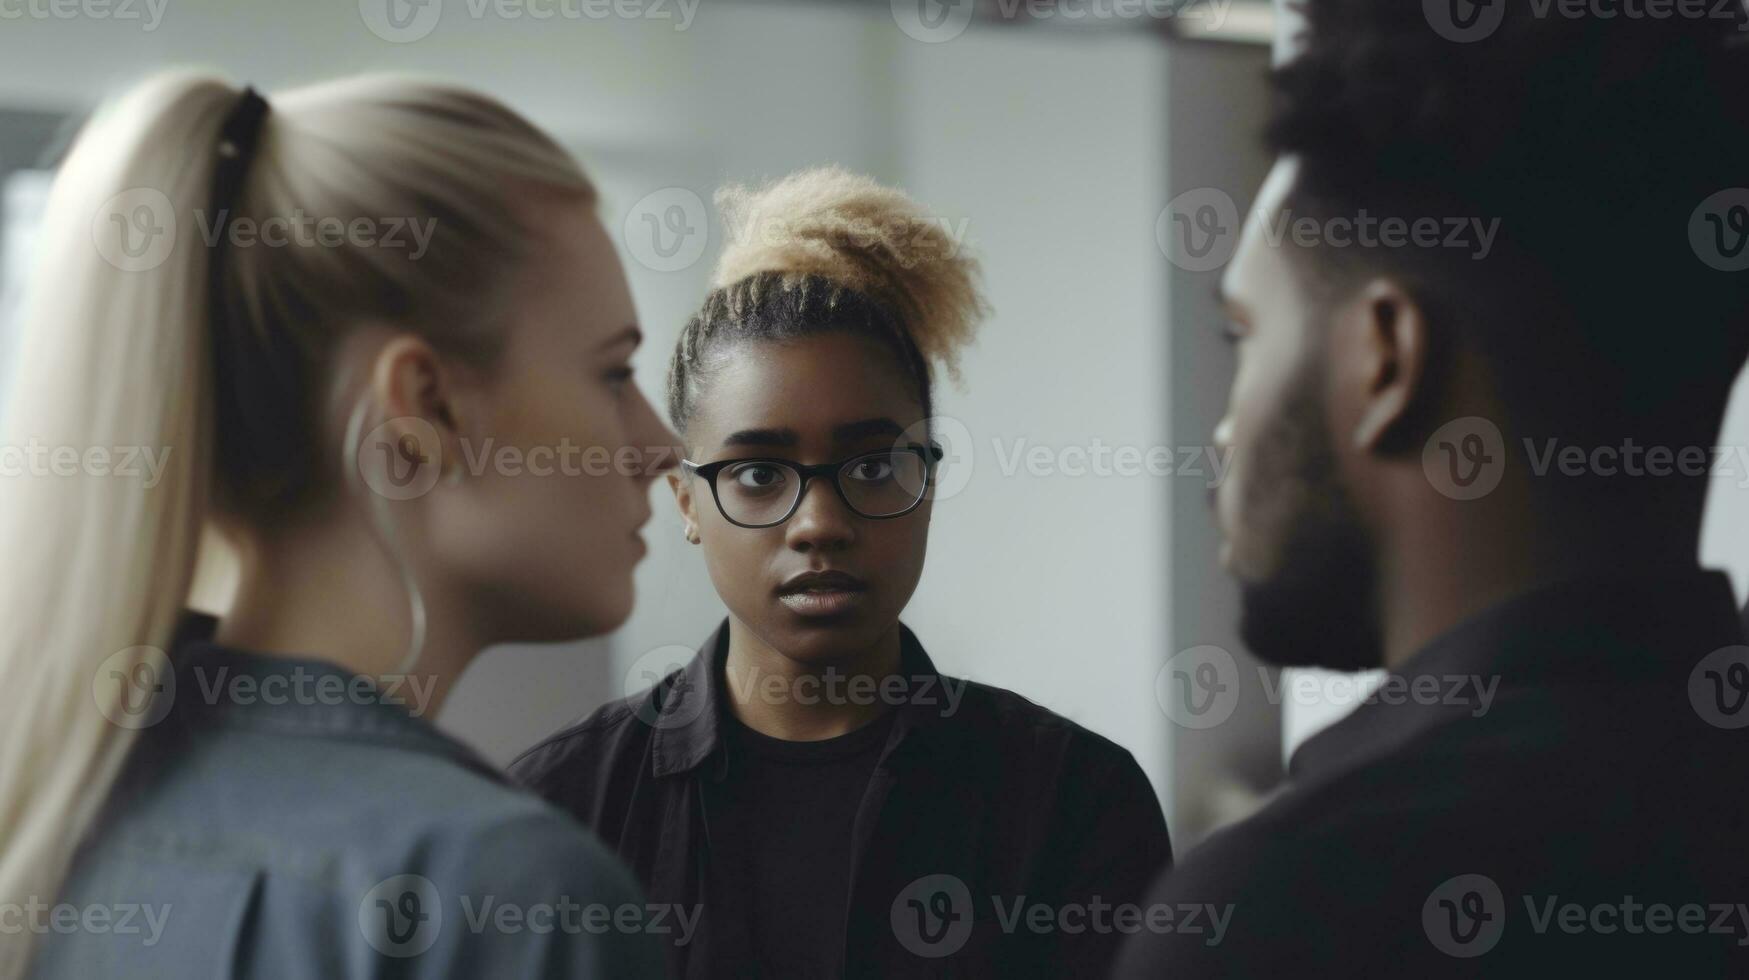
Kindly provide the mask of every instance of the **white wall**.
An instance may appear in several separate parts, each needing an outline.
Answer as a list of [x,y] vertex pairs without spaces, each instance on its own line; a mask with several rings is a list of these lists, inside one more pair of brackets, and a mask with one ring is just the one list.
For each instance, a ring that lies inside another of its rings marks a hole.
[[995,312],[967,363],[965,392],[943,386],[938,413],[958,420],[969,439],[969,481],[957,495],[937,505],[928,568],[907,618],[945,669],[1014,689],[1131,749],[1162,791],[1166,788],[1166,721],[1154,699],[1153,681],[1167,647],[1167,481],[1151,476],[1065,475],[1079,465],[1072,454],[1049,471],[1004,473],[1016,448],[1156,447],[1167,443],[1163,377],[1166,371],[1165,260],[1154,244],[1154,225],[1165,187],[1165,50],[1156,40],[1132,35],[1063,38],[1055,33],[979,31],[975,28],[945,44],[904,43],[897,65],[903,184],[950,221],[966,220],[969,242],[981,257]]
[[1730,573],[1739,600],[1749,592],[1749,372],[1738,378],[1726,416],[1719,442],[1722,453],[1710,483],[1700,551],[1701,564]]

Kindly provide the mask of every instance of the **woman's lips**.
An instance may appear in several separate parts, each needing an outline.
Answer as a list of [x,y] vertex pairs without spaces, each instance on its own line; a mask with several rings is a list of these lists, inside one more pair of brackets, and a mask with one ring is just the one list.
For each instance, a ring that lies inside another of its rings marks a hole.
[[867,594],[865,590],[829,589],[830,590],[785,592],[778,599],[791,611],[803,616],[826,616],[839,615],[861,607],[866,602]]

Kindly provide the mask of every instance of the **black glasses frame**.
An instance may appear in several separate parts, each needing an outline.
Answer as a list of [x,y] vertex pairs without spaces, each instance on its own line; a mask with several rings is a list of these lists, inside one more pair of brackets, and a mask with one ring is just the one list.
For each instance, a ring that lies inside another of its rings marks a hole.
[[[939,445],[932,442],[927,447],[915,443],[893,449],[867,452],[836,462],[806,465],[791,460],[773,457],[750,457],[715,461],[703,464],[681,459],[683,472],[703,477],[708,483],[720,514],[733,525],[749,529],[763,529],[783,525],[799,510],[811,481],[818,477],[827,479],[847,508],[859,517],[871,520],[895,519],[912,513],[927,497],[936,465],[946,455]],[[903,511],[879,516],[865,514],[850,502],[840,478],[847,467],[870,457],[889,456],[894,452],[910,452],[922,457],[924,464],[923,484],[915,501]],[[778,520],[761,524],[743,523],[730,516],[721,501],[716,482],[716,475],[725,467],[749,463],[763,463],[786,467],[799,475],[801,484],[789,510]]]

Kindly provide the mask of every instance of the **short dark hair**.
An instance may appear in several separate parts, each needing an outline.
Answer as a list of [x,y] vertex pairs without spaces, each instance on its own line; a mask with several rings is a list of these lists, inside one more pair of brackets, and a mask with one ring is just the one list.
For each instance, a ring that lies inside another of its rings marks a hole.
[[1706,0],[1709,17],[1570,17],[1558,2],[1541,11],[1517,0],[1477,0],[1500,23],[1483,39],[1458,42],[1434,24],[1431,5],[1415,0],[1307,0],[1297,55],[1272,72],[1274,106],[1266,137],[1272,151],[1297,158],[1301,167],[1288,207],[1313,217],[1350,216],[1499,218],[1498,246],[1483,260],[1471,250],[1436,247],[1306,250],[1307,272],[1328,284],[1383,272],[1401,279],[1435,319],[1446,318],[1491,358],[1511,409],[1521,421],[1574,433],[1697,435],[1694,425],[1716,426],[1732,381],[1749,352],[1749,272],[1720,272],[1691,247],[1689,225],[1704,201],[1749,182],[1749,25],[1741,0]]

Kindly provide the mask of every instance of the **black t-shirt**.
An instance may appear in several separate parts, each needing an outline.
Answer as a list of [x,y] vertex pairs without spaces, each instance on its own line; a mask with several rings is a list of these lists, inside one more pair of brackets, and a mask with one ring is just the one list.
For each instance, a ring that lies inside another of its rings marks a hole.
[[786,741],[761,734],[727,717],[728,775],[721,793],[721,813],[712,813],[712,889],[719,904],[712,915],[743,915],[757,957],[759,976],[797,980],[840,977],[850,876],[851,839],[856,814],[890,729],[893,712],[844,735],[818,741]]

